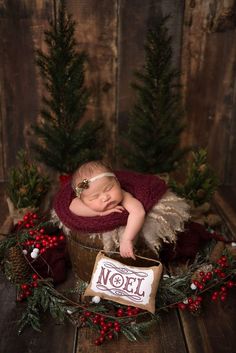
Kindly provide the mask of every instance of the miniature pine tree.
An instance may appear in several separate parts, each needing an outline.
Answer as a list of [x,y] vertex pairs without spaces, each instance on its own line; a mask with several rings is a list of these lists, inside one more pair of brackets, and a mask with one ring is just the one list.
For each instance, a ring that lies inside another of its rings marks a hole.
[[207,153],[205,149],[200,149],[197,151],[192,153],[192,160],[188,164],[188,168],[186,180],[183,184],[179,184],[172,180],[170,183],[171,188],[179,195],[193,202],[194,206],[198,206],[202,204],[211,200],[213,194],[216,190],[219,184],[218,178],[207,162]]
[[182,119],[183,113],[179,91],[179,84],[177,83],[179,75],[176,69],[172,68],[172,59],[171,38],[165,25],[168,17],[156,20],[154,25],[147,33],[145,48],[145,64],[141,70],[135,72],[136,82],[132,84],[136,94],[136,101],[130,115],[130,119],[127,139],[130,149],[125,161],[126,166],[141,172],[157,173],[164,172],[168,172],[174,170],[178,161],[182,156],[184,151],[179,148],[180,134],[183,128]]
[[58,12],[58,17],[49,22],[49,30],[45,31],[45,42],[48,49],[46,54],[40,50],[37,51],[37,63],[46,91],[42,99],[43,105],[41,112],[41,121],[33,127],[36,134],[40,139],[36,142],[31,143],[36,153],[37,159],[60,173],[70,173],[76,168],[78,164],[90,159],[100,158],[99,139],[99,134],[102,128],[102,124],[97,120],[92,120],[82,123],[81,120],[85,113],[89,95],[88,89],[85,86],[85,68],[86,56],[84,52],[78,52],[76,42],[74,37],[75,27],[75,23],[70,16],[66,14],[65,1],[61,0]]
[[25,208],[35,208],[39,207],[41,202],[43,198],[49,190],[50,183],[48,177],[42,175],[37,166],[34,162],[30,160],[28,155],[26,151],[22,150],[17,153],[17,158],[20,164],[13,168],[9,172],[9,176],[7,186],[7,195],[13,204],[16,209]]

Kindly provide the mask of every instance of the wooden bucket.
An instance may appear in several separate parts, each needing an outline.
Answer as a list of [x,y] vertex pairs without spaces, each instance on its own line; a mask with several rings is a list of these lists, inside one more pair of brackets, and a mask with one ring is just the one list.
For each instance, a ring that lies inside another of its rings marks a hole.
[[[92,274],[96,257],[100,250],[104,250],[103,249],[102,235],[98,234],[92,237],[89,233],[85,233],[76,231],[72,231],[67,237],[67,245],[73,270],[76,276],[84,281],[89,282]],[[109,252],[109,256],[127,265],[138,267],[146,267],[153,266],[153,261],[146,259],[136,258],[136,260],[129,258],[122,258],[117,254],[110,254]],[[157,255],[153,253],[150,249],[147,249],[146,245],[140,240],[136,245],[137,250],[136,253],[138,255],[148,257],[148,258],[158,260]]]

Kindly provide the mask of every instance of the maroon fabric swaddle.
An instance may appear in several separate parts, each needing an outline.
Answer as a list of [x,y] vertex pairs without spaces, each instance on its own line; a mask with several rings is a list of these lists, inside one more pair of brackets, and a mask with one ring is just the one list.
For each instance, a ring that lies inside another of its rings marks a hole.
[[[72,230],[82,231],[90,233],[103,232],[109,231],[121,226],[127,225],[128,212],[126,211],[119,213],[113,213],[106,216],[86,217],[77,216],[69,210],[69,206],[73,198],[75,198],[75,194],[69,181],[56,195],[53,206],[56,213],[59,218],[64,225]],[[167,190],[167,186],[165,182],[157,176],[137,173],[132,171],[114,171],[121,185],[122,189],[130,193],[142,203],[146,212],[147,212],[160,200]]]

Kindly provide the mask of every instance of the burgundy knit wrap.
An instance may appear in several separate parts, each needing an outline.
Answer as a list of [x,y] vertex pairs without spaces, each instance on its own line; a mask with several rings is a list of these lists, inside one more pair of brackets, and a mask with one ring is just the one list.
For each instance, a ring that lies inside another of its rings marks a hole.
[[[82,231],[90,233],[99,232],[104,232],[112,230],[127,223],[128,214],[127,210],[121,213],[113,213],[106,216],[86,217],[77,216],[69,210],[69,206],[75,194],[69,181],[56,195],[53,206],[57,215],[63,224],[72,230]],[[168,190],[165,182],[156,176],[127,171],[116,171],[115,173],[121,185],[122,189],[130,193],[142,203],[146,212],[152,208],[164,194]]]

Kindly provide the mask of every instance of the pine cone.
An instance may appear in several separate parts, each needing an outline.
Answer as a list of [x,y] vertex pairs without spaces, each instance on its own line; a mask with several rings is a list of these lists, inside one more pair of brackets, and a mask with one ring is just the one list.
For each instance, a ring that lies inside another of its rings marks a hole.
[[9,280],[17,284],[18,284],[22,283],[26,281],[31,271],[30,267],[25,258],[21,250],[18,246],[14,246],[9,249],[5,259],[4,262],[4,267],[5,273]]

